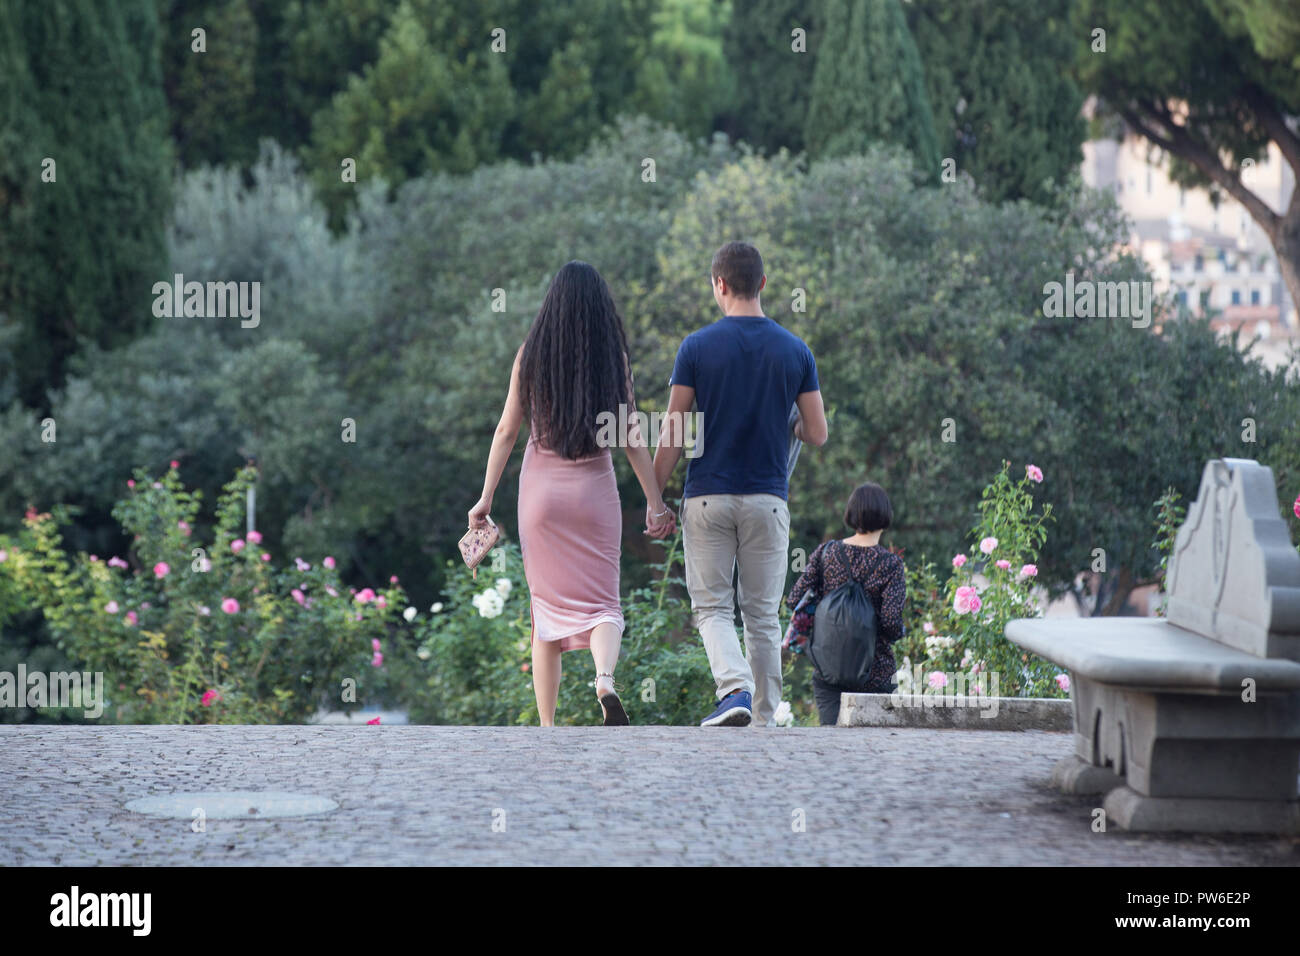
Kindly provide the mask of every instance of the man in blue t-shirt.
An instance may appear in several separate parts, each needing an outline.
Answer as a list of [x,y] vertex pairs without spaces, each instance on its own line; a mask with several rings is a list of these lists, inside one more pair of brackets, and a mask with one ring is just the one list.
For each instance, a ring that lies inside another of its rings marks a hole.
[[[758,295],[766,283],[761,256],[751,244],[730,241],[714,254],[711,270],[714,297],[724,317],[686,337],[677,351],[666,422],[655,457],[656,478],[663,489],[681,456],[685,416],[698,407],[697,452],[688,465],[681,511],[687,582],[695,625],[699,629],[717,685],[718,706],[702,726],[768,725],[782,697],[779,608],[784,589],[789,547],[788,468],[792,438],[818,446],[827,440],[827,428],[814,357],[804,342],[763,314]],[[742,654],[734,623],[737,597],[744,626],[746,652]],[[795,407],[798,413],[792,429],[790,419]]]

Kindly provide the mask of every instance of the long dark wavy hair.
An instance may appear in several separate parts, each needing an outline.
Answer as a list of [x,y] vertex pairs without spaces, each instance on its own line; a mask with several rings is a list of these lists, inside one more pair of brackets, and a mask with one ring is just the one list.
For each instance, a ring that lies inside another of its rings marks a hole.
[[628,352],[625,329],[609,288],[597,270],[587,263],[575,260],[564,265],[554,277],[524,343],[520,366],[520,392],[540,445],[572,461],[597,454],[597,416],[603,412],[617,413],[618,405],[630,402],[624,355]]

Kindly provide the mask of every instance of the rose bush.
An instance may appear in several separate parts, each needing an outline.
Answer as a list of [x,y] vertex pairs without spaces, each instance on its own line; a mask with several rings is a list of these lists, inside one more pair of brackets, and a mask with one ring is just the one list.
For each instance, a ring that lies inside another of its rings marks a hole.
[[1011,619],[1042,616],[1034,589],[1038,572],[1037,555],[1045,539],[1051,506],[1035,511],[1032,487],[1044,481],[1043,472],[1031,463],[1017,482],[1011,478],[1007,461],[999,473],[985,488],[979,505],[980,519],[969,535],[976,546],[951,558],[952,573],[942,585],[932,564],[924,561],[908,571],[907,635],[895,647],[900,692],[911,693],[927,689],[916,686],[915,667],[921,666],[925,686],[936,689],[947,687],[950,675],[965,674],[969,688],[982,676],[998,675],[997,693],[1003,696],[1061,697],[1068,693],[1068,680],[1055,665],[1025,652],[1005,638],[1005,626]]
[[18,540],[0,539],[0,623],[22,612],[38,611],[53,641],[79,669],[105,673],[105,721],[133,723],[245,723],[302,722],[323,706],[348,710],[385,689],[381,648],[394,630],[395,609],[406,605],[397,580],[378,592],[368,588],[355,595],[340,583],[329,559],[312,563],[298,556],[291,565],[277,568],[256,530],[240,536],[247,490],[257,473],[245,467],[225,487],[216,508],[212,540],[202,544],[195,534],[202,497],[183,488],[176,463],[156,478],[139,469],[112,513],[133,541],[128,558],[66,553],[59,532],[72,510],[59,507],[48,513],[27,512]]

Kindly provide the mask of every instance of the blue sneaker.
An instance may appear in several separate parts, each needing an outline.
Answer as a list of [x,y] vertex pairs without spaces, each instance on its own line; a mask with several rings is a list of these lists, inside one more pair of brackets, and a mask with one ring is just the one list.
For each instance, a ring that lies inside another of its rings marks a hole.
[[737,691],[730,694],[720,701],[716,710],[701,723],[701,727],[714,726],[736,726],[741,727],[749,725],[752,719],[752,702],[750,692]]

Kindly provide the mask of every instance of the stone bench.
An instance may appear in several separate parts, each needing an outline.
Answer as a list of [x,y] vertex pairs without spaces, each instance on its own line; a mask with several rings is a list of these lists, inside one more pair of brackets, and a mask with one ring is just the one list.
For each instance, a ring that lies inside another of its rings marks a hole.
[[1107,820],[1129,830],[1300,833],[1297,773],[1300,768],[1300,559],[1281,517],[1272,471],[1251,460],[1223,459],[1207,463],[1197,498],[1177,534],[1167,577],[1167,618],[1022,619],[1007,623],[1007,639],[1070,671],[1076,755],[1056,765],[1052,780],[1067,793],[1103,793]]

